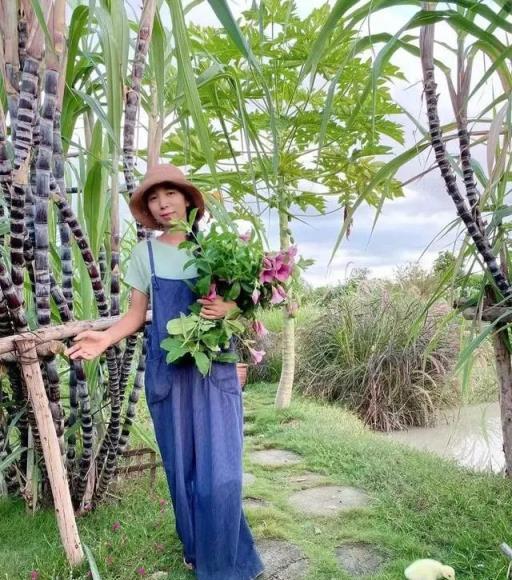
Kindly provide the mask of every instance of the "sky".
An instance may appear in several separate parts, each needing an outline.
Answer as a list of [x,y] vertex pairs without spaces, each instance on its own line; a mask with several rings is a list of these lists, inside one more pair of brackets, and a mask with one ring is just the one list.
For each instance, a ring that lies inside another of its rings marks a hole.
[[[332,252],[342,225],[342,217],[340,212],[322,216],[309,215],[305,223],[293,220],[292,230],[301,255],[316,261],[306,272],[305,279],[314,286],[344,282],[354,269],[367,268],[371,277],[391,277],[398,268],[414,263],[429,269],[440,251],[454,249],[460,239],[460,228],[448,228],[448,233],[443,233],[456,217],[454,205],[445,190],[437,169],[404,187],[404,197],[386,203],[374,226],[375,210],[363,205],[355,213],[351,236],[343,241],[333,258]],[[391,61],[400,67],[406,76],[407,81],[396,81],[391,87],[391,96],[425,126],[426,116],[422,98],[421,67],[418,59],[400,50]],[[407,7],[383,10],[365,24],[364,34],[397,31],[416,10]],[[400,170],[397,177],[405,182],[431,166],[434,154],[429,150]],[[201,25],[218,25],[218,20],[206,1],[188,13],[188,21]],[[405,133],[405,146],[394,145],[394,153],[399,154],[419,140],[418,129],[405,115],[393,119],[403,125]],[[441,123],[451,120],[452,116],[446,84],[438,72]],[[271,246],[277,248],[278,238],[276,217],[268,214],[265,219]],[[296,0],[298,12],[303,18],[314,8],[324,3],[317,0]],[[229,4],[235,16],[251,4],[250,0],[231,0]],[[444,40],[453,36],[448,28],[438,24],[437,29],[438,37]],[[484,92],[475,101],[478,109],[486,96]],[[483,161],[484,151],[476,151],[476,157]],[[446,63],[446,50],[442,56]]]

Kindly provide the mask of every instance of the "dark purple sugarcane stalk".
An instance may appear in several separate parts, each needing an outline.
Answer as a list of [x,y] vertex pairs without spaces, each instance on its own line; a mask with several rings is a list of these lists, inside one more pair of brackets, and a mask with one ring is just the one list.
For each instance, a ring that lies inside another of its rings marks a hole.
[[15,172],[24,164],[30,152],[32,145],[32,137],[35,112],[34,105],[37,101],[38,93],[39,71],[41,63],[40,60],[28,55],[24,62],[19,95],[16,120],[16,135],[13,141],[14,149],[14,168]]
[[125,451],[127,447],[131,429],[136,416],[136,406],[139,400],[140,395],[144,388],[144,378],[146,362],[147,344],[147,332],[145,331],[143,336],[142,349],[139,358],[135,377],[132,390],[128,399],[128,403],[124,422],[120,439],[118,454],[119,454]]
[[[69,395],[70,399],[70,411],[66,424],[68,428],[73,427],[78,419],[78,410],[80,402],[80,412],[82,431],[82,453],[80,458],[78,471],[73,479],[72,486],[72,495],[73,503],[76,508],[80,505],[86,488],[88,474],[92,464],[93,452],[93,422],[86,375],[81,361],[72,361],[71,366]],[[51,275],[51,293],[59,311],[62,323],[71,322],[74,318],[73,313],[69,308],[63,292],[58,286],[55,280]],[[77,439],[75,433],[68,435],[66,464],[68,468],[68,476],[73,476],[76,458],[76,443]]]
[[[109,426],[97,457],[98,472],[103,471],[95,495],[95,501],[99,500],[104,492],[113,474],[113,470],[110,462],[106,460],[108,454],[117,453],[120,430],[120,417],[121,411],[119,391],[119,381],[118,368],[115,349],[112,347],[107,350],[106,354],[109,377],[109,391],[111,406],[111,414]],[[67,201],[58,194],[54,194],[53,198],[58,208],[70,229],[80,250],[91,279],[92,286],[100,316],[109,317],[109,310],[105,295],[98,265],[95,261],[92,252],[85,236]],[[106,469],[101,470],[104,464]],[[80,381],[77,375],[77,380]]]
[[422,56],[423,80],[425,98],[427,106],[427,114],[432,147],[447,191],[455,205],[457,213],[465,225],[470,236],[483,259],[500,292],[507,298],[512,297],[512,290],[497,261],[488,239],[484,236],[474,219],[471,211],[460,192],[456,181],[456,177],[451,167],[442,134],[438,113],[438,106],[437,85],[435,81],[433,54],[433,26],[426,26],[421,28],[420,43]]
[[49,264],[48,215],[48,205],[50,193],[50,176],[52,167],[53,145],[53,133],[55,109],[57,94],[59,74],[56,70],[46,69],[44,79],[44,92],[45,96],[40,115],[39,124],[41,134],[36,165],[35,228],[35,265],[36,287],[36,306],[39,325],[43,327],[50,325],[50,287]]
[[10,201],[12,185],[12,164],[8,153],[5,128],[5,120],[3,116],[3,111],[0,110],[0,114],[2,117],[0,124],[0,190],[6,202],[8,209],[10,206]]
[[[140,93],[143,76],[152,33],[156,4],[155,0],[148,0],[144,3],[132,67],[131,88],[126,92],[125,107],[125,116],[123,144],[123,169],[125,178],[126,188],[131,197],[136,185],[134,171],[135,145],[135,134],[136,120],[140,104]],[[128,379],[131,373],[131,367],[137,342],[137,335],[127,338],[121,366],[120,381],[121,403],[124,397],[124,393]],[[146,238],[146,231],[137,223],[137,236],[139,240]]]
[[[73,311],[73,272],[71,242],[71,233],[68,225],[59,213],[59,218],[58,222],[60,242],[60,254],[62,273],[62,287],[65,299],[70,310]],[[66,197],[66,190],[64,176],[64,160],[61,133],[61,112],[57,109],[55,115],[55,119],[53,137],[53,150],[54,174],[56,182],[62,197]]]
[[27,321],[21,297],[15,286],[13,285],[12,280],[7,269],[6,269],[2,259],[0,259],[0,288],[2,291],[9,309],[9,314],[16,332],[20,333],[28,331]]
[[20,70],[23,70],[24,64],[26,57],[27,53],[28,27],[26,19],[20,17],[18,21],[18,50],[19,62]]

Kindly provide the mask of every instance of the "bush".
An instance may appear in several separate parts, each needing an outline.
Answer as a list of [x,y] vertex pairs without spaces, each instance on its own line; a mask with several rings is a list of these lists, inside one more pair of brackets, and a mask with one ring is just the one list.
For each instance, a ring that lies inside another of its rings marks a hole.
[[437,410],[452,397],[449,378],[458,354],[458,334],[453,327],[443,324],[438,313],[419,318],[425,306],[419,299],[398,294],[389,293],[377,286],[372,287],[361,285],[357,293],[347,293],[330,302],[312,324],[302,328],[298,335],[296,386],[302,393],[331,401],[341,402],[357,412],[364,422],[372,428],[385,431],[413,426],[424,426],[432,423]]

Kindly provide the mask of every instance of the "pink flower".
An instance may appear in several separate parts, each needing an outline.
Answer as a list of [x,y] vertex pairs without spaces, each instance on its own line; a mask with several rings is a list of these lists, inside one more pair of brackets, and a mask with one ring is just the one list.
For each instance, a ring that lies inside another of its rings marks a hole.
[[257,335],[261,337],[266,335],[268,334],[268,330],[267,330],[262,322],[258,320],[255,320],[252,325],[252,328]]
[[272,296],[270,302],[272,304],[279,304],[284,301],[287,297],[287,295],[285,291],[282,287],[278,285],[279,286],[273,286],[272,289]]
[[256,304],[258,303],[260,295],[261,294],[259,290],[255,288],[251,296],[253,303]]
[[274,277],[274,263],[273,259],[269,257],[265,257],[263,260],[263,268],[260,274],[260,282],[263,283],[272,282]]
[[40,576],[38,571],[34,570],[32,570],[30,574],[30,579],[33,580],[38,580]]
[[288,257],[292,260],[294,259],[297,254],[297,246],[295,245],[293,245],[288,248],[287,253]]
[[287,280],[290,276],[292,273],[292,265],[288,264],[282,263],[279,267],[275,272],[275,278],[280,281],[283,282]]
[[136,572],[141,576],[145,576],[146,574],[145,568],[143,567],[139,567]]
[[115,521],[112,526],[112,530],[113,532],[117,532],[121,527],[121,525],[119,521]]
[[216,299],[217,295],[216,289],[216,284],[214,283],[213,282],[210,286],[209,291],[206,297],[207,300],[211,300],[212,301]]
[[265,354],[266,354],[265,351],[260,351],[253,349],[249,347],[249,350],[252,360],[255,364],[259,364],[262,360]]

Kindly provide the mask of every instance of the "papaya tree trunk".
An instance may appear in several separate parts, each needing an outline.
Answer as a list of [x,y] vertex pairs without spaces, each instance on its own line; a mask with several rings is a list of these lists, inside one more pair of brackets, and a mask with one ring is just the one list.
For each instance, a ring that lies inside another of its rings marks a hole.
[[[283,307],[282,357],[282,367],[280,379],[275,399],[275,406],[280,409],[286,408],[290,405],[292,394],[295,370],[295,319],[290,316],[287,309]],[[283,204],[280,208],[279,213],[280,250],[287,250],[290,246],[289,216],[283,199]],[[289,299],[291,299],[291,289],[288,292]]]

